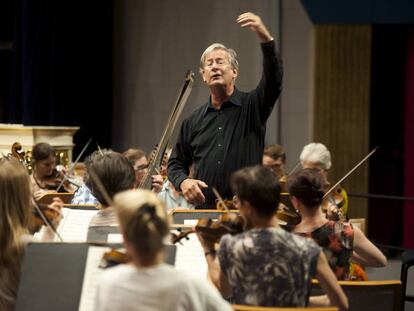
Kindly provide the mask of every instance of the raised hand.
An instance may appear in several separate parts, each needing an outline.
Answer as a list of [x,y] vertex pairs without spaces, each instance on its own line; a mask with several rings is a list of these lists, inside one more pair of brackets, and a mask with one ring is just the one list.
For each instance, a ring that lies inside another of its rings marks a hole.
[[240,27],[249,27],[250,30],[256,33],[262,42],[265,43],[270,41],[274,39],[273,38],[264,24],[259,16],[255,14],[250,12],[246,12],[246,13],[241,14],[236,20]]

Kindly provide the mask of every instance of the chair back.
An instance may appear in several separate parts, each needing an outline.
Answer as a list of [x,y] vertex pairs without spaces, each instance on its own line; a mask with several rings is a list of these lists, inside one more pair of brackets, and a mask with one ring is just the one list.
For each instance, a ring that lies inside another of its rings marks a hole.
[[[402,302],[401,297],[401,292],[402,286],[400,280],[382,280],[380,281],[340,281],[338,282],[344,291],[348,298],[350,311],[372,311],[376,310],[389,311],[400,311]],[[312,291],[311,295],[319,295],[324,294],[317,281],[312,281]]]
[[239,305],[234,305],[232,306],[235,311],[338,311],[338,307],[308,307],[306,308],[300,307],[294,308],[296,307],[289,308],[291,307],[259,307],[255,306]]

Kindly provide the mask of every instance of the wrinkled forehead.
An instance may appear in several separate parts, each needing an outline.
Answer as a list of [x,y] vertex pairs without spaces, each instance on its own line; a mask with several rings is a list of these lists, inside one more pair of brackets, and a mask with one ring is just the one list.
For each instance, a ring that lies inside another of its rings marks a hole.
[[224,59],[228,61],[230,57],[228,52],[225,50],[221,48],[217,48],[205,54],[204,61],[205,62],[209,61],[207,60],[217,59],[219,58]]

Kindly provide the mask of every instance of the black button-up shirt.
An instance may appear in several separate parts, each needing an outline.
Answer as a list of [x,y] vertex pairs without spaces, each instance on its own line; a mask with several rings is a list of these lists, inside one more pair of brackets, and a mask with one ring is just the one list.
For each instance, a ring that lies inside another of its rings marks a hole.
[[194,164],[194,173],[192,178],[204,181],[209,187],[203,190],[207,202],[198,208],[215,208],[215,197],[211,190],[214,186],[225,199],[233,196],[229,184],[230,174],[243,167],[261,164],[265,138],[266,122],[281,91],[282,79],[282,68],[280,58],[275,50],[274,41],[267,43],[261,44],[263,55],[263,70],[262,77],[256,89],[248,93],[242,92],[236,89],[227,101],[222,104],[221,109],[217,110],[211,105],[211,99],[183,121],[178,139],[169,161],[168,168],[168,178],[179,191],[181,182],[188,177],[190,165]]

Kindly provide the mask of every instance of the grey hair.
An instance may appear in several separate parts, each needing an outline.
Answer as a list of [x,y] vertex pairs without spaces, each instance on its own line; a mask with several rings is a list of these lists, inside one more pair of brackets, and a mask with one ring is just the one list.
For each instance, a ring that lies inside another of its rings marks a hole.
[[303,165],[305,161],[311,162],[318,163],[322,166],[323,169],[328,170],[329,170],[332,164],[331,161],[331,155],[329,151],[326,146],[320,143],[310,143],[304,147],[300,155],[300,160],[302,165]]
[[239,66],[239,64],[237,58],[237,54],[233,49],[229,48],[228,48],[224,45],[220,43],[214,43],[207,47],[206,49],[203,53],[200,59],[200,67],[199,69],[201,74],[203,73],[205,65],[205,62],[207,55],[211,52],[215,50],[222,50],[226,52],[228,56],[228,60],[232,69],[238,70]]

